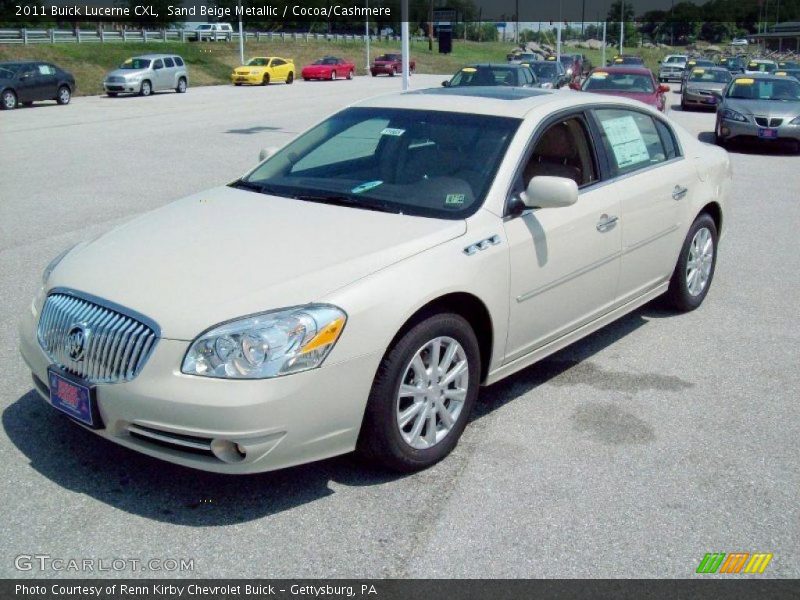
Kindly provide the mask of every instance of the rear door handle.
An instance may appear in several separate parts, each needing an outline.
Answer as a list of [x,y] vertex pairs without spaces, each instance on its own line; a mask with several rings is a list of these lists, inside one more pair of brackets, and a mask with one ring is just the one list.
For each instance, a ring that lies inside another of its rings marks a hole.
[[673,190],[672,195],[673,200],[679,200],[683,198],[688,192],[688,188],[679,186],[681,185],[676,185]]
[[615,225],[619,219],[618,217],[613,215],[603,214],[597,224],[596,227],[599,232],[605,232],[611,230]]

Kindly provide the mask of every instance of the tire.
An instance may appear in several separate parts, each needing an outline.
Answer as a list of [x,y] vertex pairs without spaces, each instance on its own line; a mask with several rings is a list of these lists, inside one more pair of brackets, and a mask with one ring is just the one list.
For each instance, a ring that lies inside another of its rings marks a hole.
[[107,96],[112,98],[117,97],[118,93],[116,92],[107,92]]
[[293,84],[294,80],[294,72],[289,72],[285,82],[288,86],[289,85]]
[[234,85],[237,86],[237,87],[242,85],[242,83],[235,82]]
[[266,72],[263,76],[261,84],[263,86],[267,86],[270,82],[270,75],[267,73]]
[[332,81],[337,79],[337,74],[335,70],[332,70],[330,78]]
[[[356,449],[360,456],[389,470],[409,472],[429,467],[447,456],[456,445],[466,425],[477,397],[480,380],[480,353],[477,339],[469,323],[461,316],[449,313],[438,313],[418,322],[412,327],[388,350],[379,367],[370,393]],[[432,387],[426,370],[432,363],[425,364],[426,359],[432,362],[433,348],[438,339],[439,366],[450,356],[450,362],[444,366],[445,377],[454,373],[466,364],[466,373],[462,371],[444,388],[440,387],[442,372],[437,376]],[[416,411],[407,417],[401,430],[400,414],[416,406]],[[410,390],[417,388],[420,392],[400,396],[401,385]],[[422,362],[422,382],[414,358]],[[433,408],[433,424],[429,419]],[[441,417],[448,414],[446,421]]]
[[681,110],[685,112],[687,112],[688,111],[687,106],[683,98],[682,97],[680,104]]
[[692,311],[700,306],[708,293],[714,277],[717,254],[718,232],[714,221],[708,213],[701,213],[695,220],[688,232],[685,239],[665,297],[672,308],[684,312]]
[[27,107],[25,108],[33,106],[33,101],[29,101],[25,102],[21,102],[22,106]]
[[310,81],[310,78],[306,77],[303,77],[304,81]]
[[66,105],[70,103],[71,97],[71,91],[69,87],[63,84],[58,90],[56,100],[59,105]]
[[371,76],[374,77],[378,76],[377,75],[377,73],[373,71],[372,73],[371,71]]
[[352,80],[354,76],[354,74],[353,70],[349,70],[347,76],[347,80]]
[[187,90],[188,85],[187,82],[186,78],[182,77],[180,78],[179,79],[178,84],[175,90],[178,93],[185,93]]
[[16,108],[18,99],[14,91],[12,90],[5,90],[0,97],[0,107],[4,110],[11,110]]
[[141,85],[139,95],[146,97],[152,95],[152,86],[150,80],[144,80]]
[[394,67],[393,66],[389,73],[390,78],[391,77],[394,77],[396,74],[396,68]]
[[721,126],[721,122],[719,120],[715,126],[714,137],[715,144],[723,148],[728,148],[729,142],[725,138],[720,135]]

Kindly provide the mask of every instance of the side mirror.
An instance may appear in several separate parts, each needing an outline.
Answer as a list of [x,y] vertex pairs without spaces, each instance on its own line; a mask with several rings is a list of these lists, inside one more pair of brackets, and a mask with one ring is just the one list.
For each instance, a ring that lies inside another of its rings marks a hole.
[[571,206],[578,201],[578,187],[574,180],[562,177],[546,176],[536,176],[531,179],[521,199],[527,208],[554,208]]
[[581,86],[579,82],[575,81],[574,81],[569,84],[569,88],[576,91],[580,91],[581,90]]
[[450,87],[451,84],[449,80],[445,80],[447,81],[443,81],[442,84],[443,87]]
[[661,93],[667,93],[671,91],[671,89],[668,85],[662,84],[658,86],[658,92]]
[[272,147],[268,147],[261,150],[259,154],[259,161],[262,162],[266,160],[274,155],[278,152],[279,148],[274,146]]

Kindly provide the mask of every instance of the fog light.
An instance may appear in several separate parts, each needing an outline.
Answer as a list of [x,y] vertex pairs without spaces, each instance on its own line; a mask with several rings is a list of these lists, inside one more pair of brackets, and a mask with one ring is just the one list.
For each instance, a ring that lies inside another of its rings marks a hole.
[[227,463],[237,463],[243,461],[245,457],[244,448],[228,440],[216,439],[211,442],[211,452],[220,460]]
[[725,136],[726,136],[730,134],[730,129],[726,127],[722,127],[721,130],[722,134]]

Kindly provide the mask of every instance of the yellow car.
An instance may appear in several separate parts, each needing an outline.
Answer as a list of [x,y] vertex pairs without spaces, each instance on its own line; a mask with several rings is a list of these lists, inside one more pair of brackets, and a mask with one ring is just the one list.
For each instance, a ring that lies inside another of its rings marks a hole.
[[295,66],[292,59],[286,59],[278,57],[256,57],[250,59],[245,65],[235,68],[231,76],[231,82],[238,86],[243,84],[260,85],[266,85],[273,81],[284,81],[288,84],[293,83],[295,76]]

